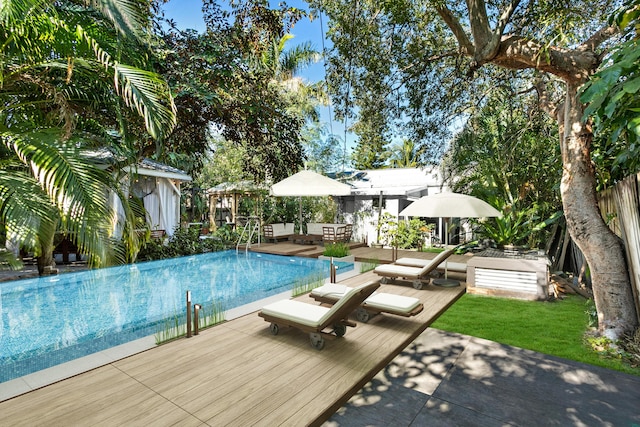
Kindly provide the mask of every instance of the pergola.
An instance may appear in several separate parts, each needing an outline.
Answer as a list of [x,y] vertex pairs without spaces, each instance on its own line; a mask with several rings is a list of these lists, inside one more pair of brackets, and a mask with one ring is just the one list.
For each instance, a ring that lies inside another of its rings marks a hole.
[[[253,181],[243,181],[239,182],[227,182],[219,184],[207,190],[209,205],[209,217],[210,227],[213,229],[228,223],[235,224],[238,216],[238,209],[241,199],[246,198],[255,198],[268,193],[268,187],[264,185],[254,183]],[[253,212],[257,217],[260,212]]]

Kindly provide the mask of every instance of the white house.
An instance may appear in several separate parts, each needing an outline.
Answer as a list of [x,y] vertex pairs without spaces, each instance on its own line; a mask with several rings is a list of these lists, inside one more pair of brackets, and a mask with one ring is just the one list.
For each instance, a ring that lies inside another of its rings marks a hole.
[[[406,207],[412,202],[423,196],[439,193],[446,189],[439,172],[436,168],[430,169],[406,168],[391,168],[387,169],[368,170],[351,172],[346,182],[352,186],[351,196],[334,197],[340,207],[340,221],[344,223],[352,223],[354,227],[353,235],[355,240],[367,242],[376,242],[377,238],[376,226],[380,215],[386,212],[396,217]],[[436,220],[437,227],[435,232],[439,235],[442,228],[441,220]]]

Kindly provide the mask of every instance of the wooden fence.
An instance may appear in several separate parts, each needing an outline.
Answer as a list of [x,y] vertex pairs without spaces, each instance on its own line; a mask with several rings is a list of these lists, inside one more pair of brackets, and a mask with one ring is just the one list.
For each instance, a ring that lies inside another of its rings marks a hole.
[[625,244],[627,261],[637,312],[640,319],[640,203],[638,187],[640,180],[640,173],[630,176],[619,182],[616,186],[599,193],[598,202],[602,216],[608,224],[612,231],[621,237]]

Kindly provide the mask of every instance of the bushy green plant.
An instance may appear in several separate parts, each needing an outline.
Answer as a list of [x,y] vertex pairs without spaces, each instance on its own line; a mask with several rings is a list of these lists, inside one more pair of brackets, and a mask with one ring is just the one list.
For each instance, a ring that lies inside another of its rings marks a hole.
[[330,243],[325,245],[323,253],[324,256],[339,258],[347,256],[350,254],[350,247],[346,243],[340,242],[336,242],[334,243]]
[[433,224],[428,225],[418,218],[413,218],[409,221],[400,221],[399,223],[395,217],[386,212],[382,216],[378,224],[377,228],[380,235],[380,239],[385,245],[392,246],[404,249],[415,248],[422,248],[426,234],[433,228]]
[[475,221],[479,226],[476,230],[479,236],[493,240],[499,245],[516,245],[535,246],[539,243],[537,239],[532,240],[531,237],[555,222],[563,215],[561,211],[556,212],[550,217],[541,221],[536,214],[536,209],[533,208],[525,209],[514,208],[507,211],[503,211],[503,216],[495,218],[489,218],[481,222]]
[[150,240],[145,243],[138,255],[138,261],[156,260],[197,254],[223,250],[223,249],[235,246],[238,236],[237,232],[230,227],[225,225],[219,228],[206,239],[200,239],[199,228],[180,228],[175,231],[173,235],[168,241],[164,242],[160,240]]

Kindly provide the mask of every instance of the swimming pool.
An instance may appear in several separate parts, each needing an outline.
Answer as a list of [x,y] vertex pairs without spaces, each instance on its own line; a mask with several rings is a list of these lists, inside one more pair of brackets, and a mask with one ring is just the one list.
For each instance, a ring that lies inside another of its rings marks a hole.
[[[0,383],[15,378],[158,332],[159,327],[165,320],[184,312],[186,290],[190,290],[193,303],[204,304],[215,302],[227,310],[292,289],[294,283],[304,278],[323,276],[329,278],[329,262],[315,259],[231,251],[213,253],[30,279],[0,283]],[[348,270],[353,264],[340,267]]]

